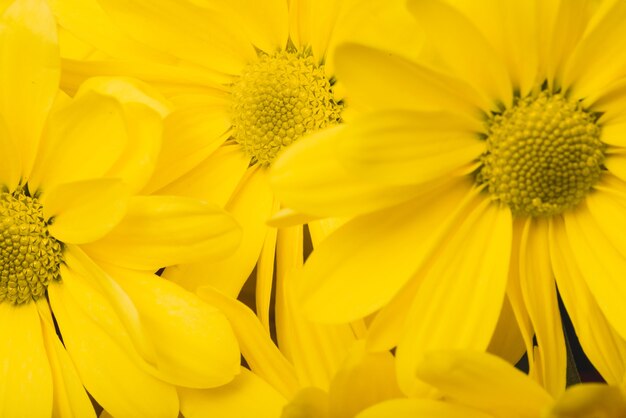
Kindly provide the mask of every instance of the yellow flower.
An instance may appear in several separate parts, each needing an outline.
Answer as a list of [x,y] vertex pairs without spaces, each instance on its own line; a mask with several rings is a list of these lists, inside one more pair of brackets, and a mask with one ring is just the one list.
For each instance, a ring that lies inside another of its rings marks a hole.
[[[397,345],[398,370],[402,388],[409,393],[420,391],[412,372],[426,350],[461,348],[484,350],[491,339],[506,292],[523,333],[535,374],[555,396],[564,390],[566,357],[554,278],[587,355],[609,383],[620,382],[625,372],[626,299],[626,243],[623,232],[626,227],[626,131],[625,117],[626,55],[621,52],[626,42],[626,4],[620,1],[576,2],[563,0],[537,1],[472,1],[412,0],[407,4],[425,35],[423,58],[414,60],[353,43],[338,47],[336,58],[337,77],[345,84],[350,105],[369,110],[351,123],[321,132],[290,147],[272,166],[272,180],[278,197],[289,207],[308,216],[356,216],[318,247],[307,261],[299,291],[304,309],[310,317],[329,322],[346,322],[378,312],[371,324],[368,339],[371,349],[388,349]],[[540,349],[533,351],[533,334]]]
[[[372,0],[299,0],[288,2],[283,0],[191,1],[172,1],[56,0],[52,3],[61,25],[68,34],[67,55],[82,59],[68,59],[63,62],[65,87],[71,91],[78,80],[93,74],[122,74],[136,76],[151,83],[169,98],[176,108],[166,120],[164,149],[152,181],[145,190],[152,193],[194,196],[223,205],[242,225],[244,232],[242,244],[234,255],[221,263],[202,262],[178,266],[165,271],[163,276],[192,290],[201,284],[213,284],[234,297],[257,264],[257,309],[267,328],[274,259],[277,253],[278,273],[282,274],[286,260],[302,256],[303,234],[301,227],[292,233],[269,228],[265,223],[280,207],[267,182],[266,170],[281,150],[308,133],[339,124],[344,116],[343,96],[335,81],[331,51],[339,40],[355,37],[378,45],[379,37],[407,39],[402,27],[409,19],[400,0],[387,5]],[[330,221],[316,221],[309,224],[314,245],[336,225]],[[381,36],[374,28],[382,22],[393,28]]]
[[434,418],[597,418],[620,418],[626,416],[626,393],[623,385],[610,386],[605,384],[580,384],[570,387],[560,396],[554,398],[539,385],[521,372],[497,357],[485,353],[466,351],[442,351],[425,354],[424,362],[417,368],[417,375],[437,389],[441,400],[406,399],[387,401],[374,406],[362,412],[356,418],[381,418],[386,417],[409,418],[419,416],[426,416]]
[[215,387],[229,382],[239,371],[239,347],[229,323],[221,313],[192,294],[152,274],[160,267],[193,260],[200,255],[226,256],[237,246],[240,232],[232,218],[218,208],[190,198],[139,195],[154,168],[160,146],[163,116],[167,110],[155,95],[142,85],[123,79],[95,79],[85,84],[72,100],[58,90],[60,67],[55,21],[44,0],[19,0],[0,4],[0,327],[3,333],[0,342],[0,415],[13,417],[96,416],[87,392],[102,406],[116,416],[178,416],[177,387]]

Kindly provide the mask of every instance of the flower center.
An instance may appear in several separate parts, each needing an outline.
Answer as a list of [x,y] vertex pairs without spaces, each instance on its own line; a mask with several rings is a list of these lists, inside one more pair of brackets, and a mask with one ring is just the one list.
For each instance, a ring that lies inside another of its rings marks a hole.
[[487,151],[481,156],[482,165],[477,179],[479,183],[485,183],[489,192],[497,199],[507,204],[515,215],[546,216],[558,214],[577,205],[589,192],[601,176],[605,145],[600,140],[600,129],[593,115],[582,109],[578,103],[568,101],[563,95],[542,92],[537,95],[526,97],[500,115],[493,116],[488,123]]
[[6,301],[16,304],[22,304],[32,300],[36,300],[44,295],[47,287],[51,280],[60,280],[59,268],[62,261],[62,244],[49,235],[46,223],[44,219],[42,206],[37,199],[25,195],[23,190],[19,189],[12,193],[0,192],[0,301]]
[[251,158],[253,163],[268,165],[274,160],[278,152],[304,135],[340,121],[341,105],[335,102],[331,85],[325,74],[323,65],[318,65],[310,53],[302,52],[281,51],[271,55],[261,55],[259,60],[247,66],[238,81],[233,87],[233,116],[234,138]]

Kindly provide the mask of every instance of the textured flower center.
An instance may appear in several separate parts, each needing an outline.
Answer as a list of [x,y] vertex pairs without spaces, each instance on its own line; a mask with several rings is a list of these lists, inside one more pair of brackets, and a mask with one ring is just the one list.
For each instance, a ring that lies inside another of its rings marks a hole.
[[46,223],[44,219],[42,206],[37,199],[25,195],[21,189],[12,193],[0,192],[0,301],[6,301],[16,304],[22,304],[39,298],[43,296],[50,281],[60,279],[59,269],[62,261],[62,248],[60,243],[49,235]]
[[335,102],[331,85],[325,74],[323,65],[319,65],[309,53],[280,51],[272,55],[263,55],[256,61],[245,68],[240,78],[233,88],[233,116],[234,138],[251,158],[253,163],[268,165],[273,161],[282,147],[289,145],[305,134],[340,122],[341,105]]
[[537,95],[521,99],[511,108],[500,115],[492,116],[488,126],[487,150],[481,157],[482,167],[478,175],[478,183],[486,183],[489,191],[495,198],[507,204],[515,215],[548,216],[560,213],[577,205],[588,193],[601,176],[605,146],[600,140],[600,129],[593,115],[582,109],[578,103],[571,102],[561,95],[542,92]]

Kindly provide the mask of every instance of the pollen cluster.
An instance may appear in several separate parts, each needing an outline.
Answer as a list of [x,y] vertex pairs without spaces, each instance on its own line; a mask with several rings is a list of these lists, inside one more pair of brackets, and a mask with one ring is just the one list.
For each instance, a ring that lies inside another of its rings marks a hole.
[[267,166],[273,161],[282,147],[289,145],[305,134],[339,122],[340,118],[341,106],[335,102],[331,85],[325,74],[323,65],[319,65],[309,53],[281,51],[271,55],[262,55],[256,62],[249,64],[233,87],[233,137],[251,158],[252,162]]
[[478,175],[478,182],[486,184],[489,192],[498,200],[507,204],[515,215],[528,216],[548,216],[558,214],[577,205],[588,193],[601,176],[605,146],[600,140],[600,128],[592,115],[581,108],[579,104],[568,101],[562,94],[541,93],[518,100],[515,105],[501,114],[491,117],[488,126],[487,150],[481,157],[482,167]]
[[60,243],[49,235],[46,223],[44,219],[42,206],[37,199],[25,195],[21,189],[12,193],[0,192],[0,301],[10,302],[17,305],[36,300],[44,295],[47,287],[51,281],[60,279],[59,267],[62,261],[62,248]]

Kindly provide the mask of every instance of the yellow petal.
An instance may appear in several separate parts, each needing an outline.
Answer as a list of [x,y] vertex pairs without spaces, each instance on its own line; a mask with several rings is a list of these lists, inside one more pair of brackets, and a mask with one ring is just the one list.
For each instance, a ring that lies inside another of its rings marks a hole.
[[[97,402],[114,416],[135,416],[176,417],[178,413],[178,401],[175,389],[152,376],[141,369],[137,354],[133,352],[131,342],[124,328],[117,318],[115,311],[103,296],[92,290],[85,284],[80,282],[80,277],[74,277],[65,270],[62,283],[53,283],[48,288],[50,302],[67,350],[84,385]],[[88,312],[83,311],[86,306],[90,307]]]
[[257,57],[253,45],[236,23],[224,11],[226,6],[214,3],[170,0],[161,1],[157,4],[144,0],[100,0],[100,4],[116,23],[133,38],[153,48],[186,61],[231,74],[238,74],[243,66]]
[[475,25],[460,12],[444,2],[436,0],[410,1],[407,5],[425,32],[426,42],[431,43],[445,68],[487,96],[492,103],[495,111],[497,102],[507,106],[511,104],[513,96],[513,87],[504,63]]
[[[277,228],[268,228],[267,231],[256,268],[256,285],[255,294],[256,312],[259,319],[265,328],[267,332],[270,332],[270,326],[272,311],[272,292],[274,280],[274,268],[276,252],[277,232]],[[275,200],[273,210],[279,208],[279,203]]]
[[48,189],[58,184],[101,177],[108,171],[122,154],[128,143],[128,137],[121,105],[114,99],[92,92],[72,101],[69,105],[52,115],[36,165],[29,181],[32,190]]
[[278,417],[287,400],[268,384],[249,370],[242,368],[240,374],[230,383],[222,387],[205,390],[182,388],[178,388],[181,413],[187,418],[218,417],[241,418]]
[[[610,145],[618,146],[619,148],[626,147],[626,121],[620,117],[620,120],[604,125],[602,129],[602,141]],[[607,155],[607,163],[610,163],[612,161],[613,155]],[[612,167],[618,166],[618,164],[612,163],[611,167],[608,168],[612,171]],[[617,170],[617,173],[623,173],[623,170]],[[620,157],[619,154],[614,157]]]
[[390,399],[403,397],[397,382],[395,372],[395,363],[393,355],[389,352],[369,353],[364,350],[364,344],[357,344],[348,355],[344,363],[331,382],[329,390],[329,405],[332,417],[352,417],[372,405]]
[[306,262],[298,290],[298,294],[303,304],[302,308],[306,315],[319,321],[332,322],[348,322],[365,316],[383,307],[413,275],[430,254],[431,248],[445,229],[452,214],[470,192],[471,185],[463,181],[401,205],[360,217],[346,223],[319,245]]
[[336,216],[350,216],[379,209],[405,201],[419,194],[421,190],[413,186],[390,186],[361,177],[347,168],[337,152],[337,143],[343,140],[342,135],[346,134],[345,125],[341,125],[335,128],[326,129],[293,144],[274,162],[270,171],[270,180],[278,198],[285,205],[303,214],[321,217]]
[[596,417],[618,418],[626,415],[626,396],[623,391],[619,387],[592,383],[588,384],[580,384],[572,387],[565,392],[557,401],[546,416],[550,418],[573,418]]
[[426,351],[437,349],[467,349],[486,350],[494,332],[505,294],[512,238],[512,222],[510,210],[495,204],[482,196],[474,197],[477,207],[463,211],[454,230],[448,235],[446,242],[431,254],[432,261],[424,265],[413,280],[422,280],[406,320],[406,330],[398,345],[397,354],[398,379],[404,392],[409,394],[421,392],[424,388],[420,381],[416,380],[413,371]]
[[62,184],[53,188],[43,196],[44,214],[45,219],[54,218],[48,229],[52,236],[65,243],[80,244],[95,241],[109,232],[125,215],[129,194],[125,186],[119,179],[96,179]]
[[381,50],[355,44],[345,44],[338,47],[335,57],[338,77],[346,87],[350,105],[362,110],[373,110],[394,108],[421,111],[440,111],[444,110],[482,120],[481,110],[488,111],[493,105],[471,86],[459,79],[433,70],[419,64]]
[[155,366],[159,372],[159,377],[175,385],[188,387],[201,388],[215,387],[230,382],[239,370],[240,355],[237,341],[229,323],[220,311],[201,300],[195,295],[164,279],[153,274],[138,272],[107,266],[103,266],[129,296],[139,312],[143,332],[154,342],[155,352]]
[[9,190],[14,190],[18,185],[21,175],[21,163],[20,154],[14,141],[9,134],[8,129],[3,117],[0,114],[0,185],[5,187]]
[[284,357],[272,341],[270,337],[252,311],[236,299],[228,297],[209,287],[203,287],[197,290],[200,297],[223,312],[230,321],[238,338],[242,353],[252,371],[270,384],[280,393],[287,398],[291,398],[297,389],[299,385],[292,366]]
[[535,335],[541,360],[541,381],[548,392],[555,397],[561,394],[565,388],[566,382],[566,366],[567,362],[561,317],[558,304],[556,288],[553,277],[550,256],[548,232],[548,220],[544,218],[529,218],[526,222],[520,246],[520,281],[523,297],[535,331]]
[[49,363],[46,353],[38,311],[36,305],[32,302],[18,306],[3,301],[0,305],[0,326],[3,331],[3,337],[0,341],[0,415],[8,417],[21,417],[28,411],[28,417],[51,417],[53,405],[53,382]]
[[357,415],[356,418],[387,418],[391,417],[398,418],[413,418],[417,417],[440,418],[491,418],[492,416],[474,409],[439,401],[427,399],[396,399],[377,404],[365,410]]
[[11,137],[19,148],[22,162],[22,175],[26,176],[30,173],[38,147],[43,127],[57,92],[60,74],[60,68],[57,36],[54,18],[45,0],[20,0],[14,2],[5,10],[0,19],[0,113],[3,117]]
[[[243,153],[239,145],[223,145],[197,165],[163,188],[158,190],[156,194],[187,196],[209,201],[223,208],[232,197],[250,167],[250,158]],[[159,177],[165,173],[159,167],[154,177]]]
[[[589,205],[580,205],[577,211],[564,213],[565,227],[575,259],[588,286],[610,324],[615,328],[622,338],[626,338],[626,307],[623,302],[626,295],[626,284],[622,277],[626,267],[624,236],[619,233],[623,221],[624,199],[618,200],[605,191],[599,191],[587,197]],[[615,213],[620,214],[614,218]]]
[[576,263],[571,261],[576,259],[571,249],[562,219],[554,219],[550,226],[550,248],[552,264],[560,295],[576,330],[576,335],[586,355],[605,380],[610,384],[620,384],[626,370],[626,341],[617,335],[612,326],[608,323],[599,306],[589,289]]
[[366,115],[348,124],[342,136],[336,146],[341,160],[350,171],[373,182],[388,183],[392,185],[424,184],[451,175],[458,170],[471,165],[485,150],[484,140],[479,139],[473,123],[448,112],[428,113],[395,110]]
[[231,253],[240,241],[240,230],[231,217],[222,210],[207,203],[195,199],[167,196],[140,196],[131,198],[126,216],[112,231],[101,240],[82,247],[96,257],[117,265],[133,269],[157,271],[161,267],[203,259],[213,260]]
[[313,417],[318,418],[330,418],[329,409],[328,394],[323,390],[316,387],[308,387],[299,391],[284,408],[280,417],[285,418]]
[[508,297],[505,298],[499,320],[488,348],[488,352],[492,353],[514,365],[518,363],[526,351],[525,343]]
[[[144,191],[151,192],[160,189],[186,174],[193,179],[203,175],[210,167],[208,159],[212,160],[212,165],[225,158],[220,152],[226,154],[226,150],[218,150],[213,158],[212,154],[228,137],[231,126],[230,118],[227,109],[213,105],[180,106],[165,119],[162,150],[158,160],[154,175]],[[240,147],[225,147],[231,151],[226,155],[236,152],[241,154]],[[240,159],[249,163],[249,159],[242,155]]]
[[552,403],[552,397],[531,379],[508,363],[498,357],[485,353],[473,351],[434,351],[426,354],[417,369],[417,375],[422,379],[438,389],[442,395],[457,402],[500,417],[517,418],[535,418],[541,416],[542,410]]
[[285,48],[289,34],[288,5],[284,0],[268,0],[261,2],[254,0],[234,0],[227,3],[228,7],[226,7],[219,2],[220,10],[228,14],[229,22],[231,22],[239,24],[238,29],[246,32],[248,37],[254,46],[259,49],[268,53],[272,53],[279,49]]
[[96,417],[94,407],[86,392],[74,366],[71,359],[57,335],[47,302],[41,300],[36,303],[40,313],[45,345],[52,374],[53,384],[53,404],[52,417],[74,417],[78,418],[83,417]]

